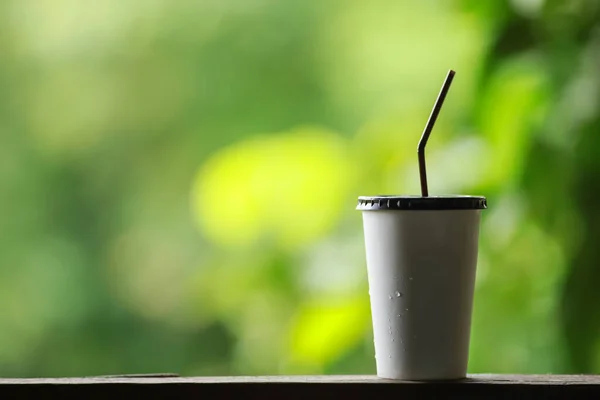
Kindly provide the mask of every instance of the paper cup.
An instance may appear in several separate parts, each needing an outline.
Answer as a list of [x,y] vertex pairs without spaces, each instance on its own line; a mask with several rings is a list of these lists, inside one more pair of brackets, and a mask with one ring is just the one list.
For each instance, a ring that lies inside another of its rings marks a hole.
[[359,198],[357,209],[363,211],[363,220],[377,371],[377,375],[383,378],[409,380],[447,380],[464,378],[467,372],[472,308],[477,259],[480,218],[481,210],[487,208],[485,197],[467,196],[423,197],[375,196]]

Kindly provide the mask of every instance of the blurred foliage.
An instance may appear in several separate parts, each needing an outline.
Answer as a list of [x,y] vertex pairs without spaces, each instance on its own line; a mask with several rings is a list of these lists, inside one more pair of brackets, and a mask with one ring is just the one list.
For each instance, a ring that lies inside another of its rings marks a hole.
[[600,372],[600,267],[600,212],[596,204],[600,189],[600,74],[600,2],[581,0],[441,1],[110,0],[4,0],[0,7],[0,376],[47,376],[158,372],[205,375],[228,374],[371,373],[375,371],[361,220],[354,207],[357,194],[418,193],[416,143],[447,69],[459,71],[427,150],[431,192],[483,194],[490,200],[482,225],[469,372],[532,373]]

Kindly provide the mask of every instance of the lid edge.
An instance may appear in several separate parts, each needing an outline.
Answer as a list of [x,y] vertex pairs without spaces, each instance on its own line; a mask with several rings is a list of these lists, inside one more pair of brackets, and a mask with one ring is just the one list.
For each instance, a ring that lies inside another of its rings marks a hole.
[[487,199],[483,196],[460,196],[438,196],[430,197],[408,196],[359,196],[356,209],[362,211],[402,210],[409,210],[413,211],[424,210],[478,210],[487,209]]

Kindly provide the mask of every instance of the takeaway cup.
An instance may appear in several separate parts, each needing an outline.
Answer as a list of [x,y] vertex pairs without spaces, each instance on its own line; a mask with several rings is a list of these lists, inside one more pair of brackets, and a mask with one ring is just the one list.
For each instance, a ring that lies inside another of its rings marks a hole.
[[362,210],[377,373],[380,378],[411,380],[452,380],[466,377],[469,347],[472,308],[478,249],[480,212],[487,207],[486,198],[474,196],[443,196],[433,197],[405,196],[360,196],[357,209]]

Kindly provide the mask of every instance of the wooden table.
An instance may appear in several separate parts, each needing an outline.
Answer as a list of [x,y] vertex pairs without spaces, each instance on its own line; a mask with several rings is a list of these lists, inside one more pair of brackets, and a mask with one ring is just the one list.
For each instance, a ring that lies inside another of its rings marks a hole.
[[108,396],[141,396],[153,398],[193,398],[197,399],[244,398],[279,398],[283,399],[306,398],[322,398],[327,399],[360,398],[393,400],[408,398],[487,398],[555,398],[576,399],[589,398],[600,399],[600,375],[492,375],[484,374],[470,375],[467,379],[451,382],[414,382],[386,380],[371,376],[268,376],[246,377],[181,377],[171,374],[150,375],[123,375],[77,378],[0,379],[0,398],[11,396],[64,396],[68,395],[86,398],[91,395]]

